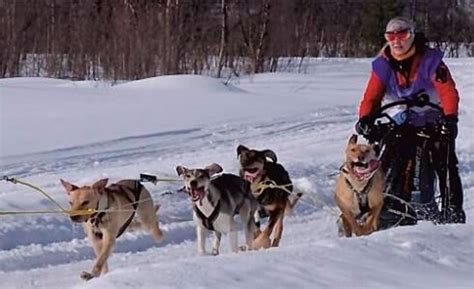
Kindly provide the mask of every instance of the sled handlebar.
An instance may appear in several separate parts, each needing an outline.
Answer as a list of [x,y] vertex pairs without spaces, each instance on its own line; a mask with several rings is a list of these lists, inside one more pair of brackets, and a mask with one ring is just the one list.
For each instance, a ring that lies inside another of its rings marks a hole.
[[[405,98],[385,105],[381,107],[373,114],[372,118],[374,122],[374,129],[371,134],[367,137],[369,141],[373,142],[374,141],[380,140],[385,133],[392,130],[403,127],[406,125],[405,123],[401,124],[397,122],[394,118],[387,113],[387,109],[397,106],[404,105],[406,106],[404,111],[408,111],[411,107],[424,107],[428,106],[440,112],[443,117],[444,115],[442,108],[438,105],[429,101],[429,97],[425,92],[421,92]],[[386,118],[389,122],[382,123],[382,118]],[[425,130],[422,127],[421,130]]]
[[402,99],[398,101],[392,102],[381,107],[374,113],[373,119],[375,120],[383,117],[387,117],[390,121],[392,123],[396,124],[392,117],[391,117],[385,112],[390,108],[401,105],[406,105],[405,111],[413,107],[423,107],[428,106],[440,112],[444,115],[442,108],[438,105],[429,101],[429,97],[426,93],[422,92]]

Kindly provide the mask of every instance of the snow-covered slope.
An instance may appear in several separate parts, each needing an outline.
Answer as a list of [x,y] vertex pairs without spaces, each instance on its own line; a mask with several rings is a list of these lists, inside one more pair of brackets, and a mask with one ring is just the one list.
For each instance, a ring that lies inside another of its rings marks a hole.
[[[338,238],[335,224],[337,211],[332,200],[333,174],[342,162],[342,152],[356,120],[356,110],[370,67],[369,59],[314,60],[306,74],[263,74],[241,79],[226,86],[217,80],[199,76],[173,76],[153,78],[111,86],[103,83],[77,82],[49,79],[16,78],[0,80],[0,175],[15,176],[41,187],[66,206],[67,200],[59,181],[60,177],[78,184],[91,183],[106,176],[112,181],[137,177],[143,171],[174,178],[176,164],[192,167],[202,167],[213,162],[221,164],[227,172],[237,173],[236,146],[241,143],[253,148],[272,148],[289,171],[297,187],[305,194],[292,216],[286,219],[281,247],[263,251],[231,254],[224,235],[220,257],[198,256],[189,202],[186,195],[177,192],[181,183],[145,184],[160,205],[160,221],[166,235],[163,243],[155,244],[145,232],[127,233],[119,239],[114,253],[109,262],[111,273],[87,283],[79,279],[80,272],[91,268],[94,258],[92,250],[81,229],[62,215],[0,216],[0,288],[243,288],[259,286],[267,288],[472,288],[474,264],[474,227],[470,221],[474,216],[474,144],[470,133],[474,117],[474,59],[450,59],[448,63],[457,82],[461,97],[458,149],[468,224],[437,226],[428,223],[378,232],[368,237],[347,239]],[[23,186],[0,182],[0,211],[54,209],[41,195]]]

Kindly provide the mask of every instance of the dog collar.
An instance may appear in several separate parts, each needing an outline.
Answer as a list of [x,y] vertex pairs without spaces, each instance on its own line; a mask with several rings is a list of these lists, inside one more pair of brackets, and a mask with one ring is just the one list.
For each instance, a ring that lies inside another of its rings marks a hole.
[[95,212],[89,216],[90,217],[86,219],[86,223],[87,221],[91,221],[91,223],[95,223],[98,216],[101,215],[101,219],[105,214],[104,210],[108,209],[108,199],[105,193],[100,195],[99,200],[95,209]]

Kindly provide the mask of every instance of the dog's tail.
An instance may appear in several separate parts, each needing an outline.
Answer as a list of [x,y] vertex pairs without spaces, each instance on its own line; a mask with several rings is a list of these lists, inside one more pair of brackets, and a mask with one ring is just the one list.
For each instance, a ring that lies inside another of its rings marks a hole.
[[302,197],[303,193],[299,192],[293,192],[289,195],[285,209],[285,216],[287,216],[291,214],[293,210],[293,209],[300,198]]

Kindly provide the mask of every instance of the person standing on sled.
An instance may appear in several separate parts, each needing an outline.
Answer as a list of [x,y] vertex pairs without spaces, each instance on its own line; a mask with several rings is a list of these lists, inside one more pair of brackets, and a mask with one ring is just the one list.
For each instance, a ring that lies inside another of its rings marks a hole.
[[[359,107],[359,118],[355,128],[357,132],[367,138],[370,134],[374,124],[373,115],[381,105],[411,97],[421,92],[429,97],[430,102],[440,105],[443,111],[444,115],[430,107],[416,108],[416,113],[408,115],[405,121],[416,128],[434,126],[440,123],[442,132],[449,138],[444,153],[438,139],[431,138],[429,146],[432,152],[434,168],[438,175],[445,174],[446,166],[449,174],[449,193],[450,205],[441,212],[441,216],[447,216],[439,222],[446,223],[465,223],[465,214],[463,210],[463,194],[461,181],[458,170],[458,162],[455,150],[455,141],[457,134],[458,110],[459,97],[454,82],[446,65],[442,60],[443,54],[439,49],[429,48],[426,44],[426,40],[422,34],[415,34],[415,27],[412,21],[403,17],[397,17],[389,20],[384,34],[387,42],[380,53],[372,63],[372,71]],[[417,136],[408,134],[401,140],[396,149],[400,151],[413,149],[413,139]],[[394,194],[409,196],[403,199],[410,201],[411,192],[404,192],[401,184]],[[414,156],[405,151],[405,155]],[[440,192],[446,192],[442,188]]]

